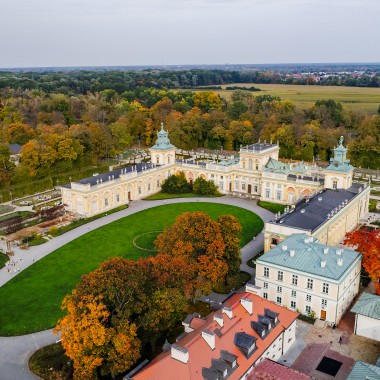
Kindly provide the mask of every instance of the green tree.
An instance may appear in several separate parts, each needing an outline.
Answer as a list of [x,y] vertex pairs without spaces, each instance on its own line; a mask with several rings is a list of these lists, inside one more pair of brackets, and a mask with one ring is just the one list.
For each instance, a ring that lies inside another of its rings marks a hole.
[[172,175],[167,178],[162,184],[162,192],[172,194],[180,194],[187,193],[191,191],[190,186],[186,179],[185,174],[182,172],[177,173],[179,174]]
[[211,180],[208,181],[200,177],[199,177],[194,181],[193,188],[194,193],[201,195],[219,195],[219,192],[217,187],[213,181]]

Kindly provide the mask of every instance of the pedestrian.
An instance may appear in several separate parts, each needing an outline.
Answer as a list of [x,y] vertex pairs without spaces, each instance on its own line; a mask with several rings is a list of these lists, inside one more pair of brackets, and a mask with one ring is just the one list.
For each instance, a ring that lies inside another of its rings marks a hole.
[[340,336],[339,341],[340,346],[341,345],[343,340],[342,336]]
[[332,326],[333,332],[335,332],[336,326],[336,325],[334,322]]

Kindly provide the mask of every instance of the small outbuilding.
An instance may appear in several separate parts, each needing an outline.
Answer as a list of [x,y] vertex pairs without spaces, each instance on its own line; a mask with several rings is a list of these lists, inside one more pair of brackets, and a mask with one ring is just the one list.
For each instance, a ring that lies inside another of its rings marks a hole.
[[366,293],[362,293],[361,295],[352,308],[351,312],[355,313],[355,327],[354,332],[355,334],[379,341],[380,341],[380,296],[372,294]]

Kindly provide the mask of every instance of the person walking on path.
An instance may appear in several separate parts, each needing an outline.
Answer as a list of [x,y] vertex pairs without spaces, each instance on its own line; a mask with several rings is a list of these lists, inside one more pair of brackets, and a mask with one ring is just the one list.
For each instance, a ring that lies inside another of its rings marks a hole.
[[341,335],[339,339],[339,343],[341,346],[343,339],[343,338]]

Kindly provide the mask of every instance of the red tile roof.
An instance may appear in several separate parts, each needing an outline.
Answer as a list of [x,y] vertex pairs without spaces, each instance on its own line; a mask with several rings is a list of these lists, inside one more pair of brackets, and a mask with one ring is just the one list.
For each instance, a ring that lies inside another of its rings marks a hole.
[[[298,313],[280,306],[251,293],[239,293],[234,295],[223,304],[232,309],[233,315],[232,320],[220,310],[209,314],[204,324],[198,329],[188,334],[175,345],[188,349],[189,359],[186,364],[172,358],[170,351],[162,353],[133,377],[134,380],[154,379],[159,380],[197,380],[202,379],[202,368],[211,368],[211,359],[220,359],[222,349],[237,357],[237,366],[228,379],[239,379],[266,350],[278,336],[296,320]],[[263,341],[251,327],[251,321],[258,321],[258,314],[263,316],[265,307],[277,313],[279,322],[269,333]],[[248,360],[234,343],[235,334],[243,331],[257,338],[256,345],[257,349]],[[202,337],[200,332],[207,330],[213,332],[217,329],[222,333],[221,337],[215,334],[215,347],[213,351]],[[240,298],[247,298],[253,301],[253,314],[249,315],[240,302]],[[214,319],[215,314],[222,315],[224,324],[222,328]]]
[[289,368],[285,366],[268,359],[264,359],[262,362],[255,366],[252,373],[248,376],[247,380],[310,380],[310,377],[305,374]]

